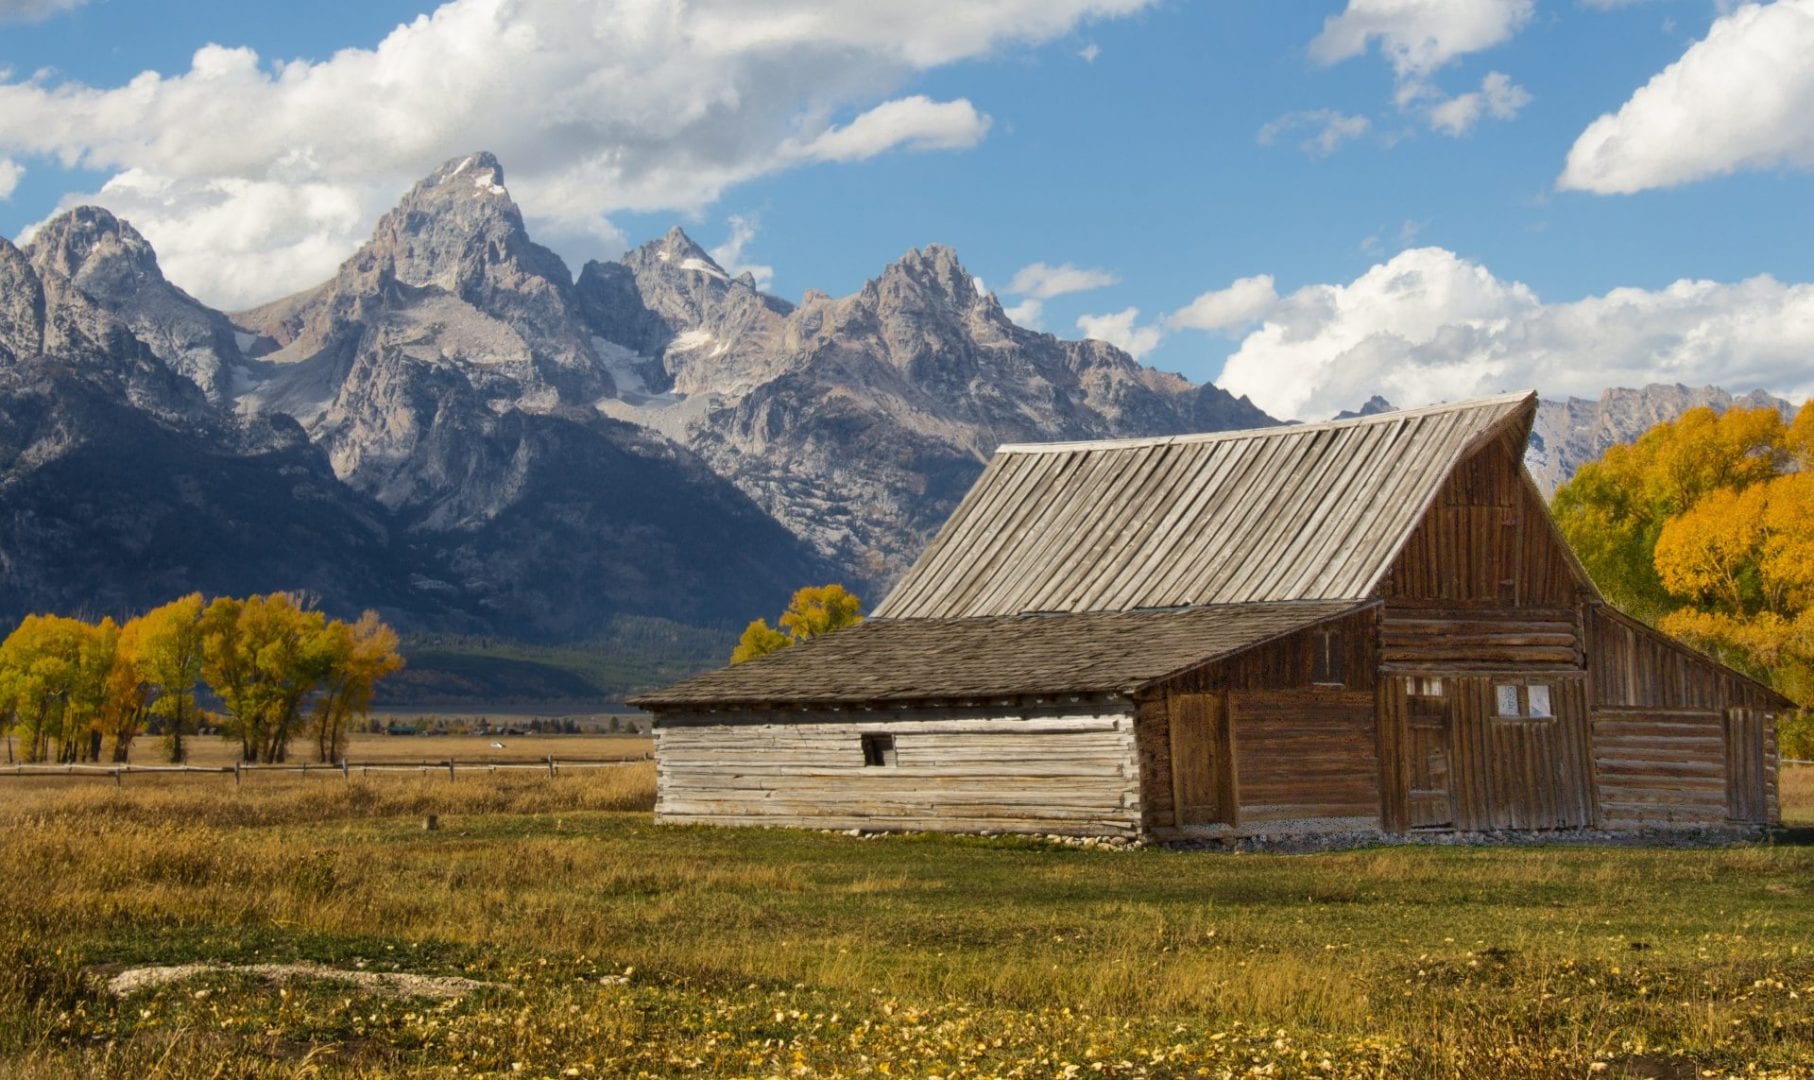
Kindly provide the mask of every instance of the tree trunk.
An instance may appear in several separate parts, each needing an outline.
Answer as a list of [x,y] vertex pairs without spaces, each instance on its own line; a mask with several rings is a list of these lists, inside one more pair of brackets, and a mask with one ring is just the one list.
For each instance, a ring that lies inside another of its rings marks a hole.
[[184,733],[183,729],[184,725],[182,711],[179,706],[172,718],[170,725],[170,763],[175,764],[183,764],[186,759],[186,755],[183,739]]

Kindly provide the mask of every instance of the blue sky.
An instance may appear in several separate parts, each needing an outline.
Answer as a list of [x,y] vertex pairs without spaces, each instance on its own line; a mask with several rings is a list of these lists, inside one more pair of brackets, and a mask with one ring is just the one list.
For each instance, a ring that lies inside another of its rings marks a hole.
[[[772,270],[772,291],[848,293],[910,246],[949,243],[1023,321],[1064,336],[1105,336],[1160,367],[1227,384],[1280,414],[1318,415],[1381,390],[1401,404],[1535,383],[1552,395],[1659,378],[1803,394],[1814,388],[1814,246],[1809,243],[1814,87],[1814,2],[1786,0],[1760,6],[1697,0],[1300,0],[1103,0],[735,5],[714,23],[710,3],[463,0],[390,44],[392,67],[338,50],[369,50],[436,4],[0,0],[0,179],[24,169],[0,208],[0,233],[15,237],[69,203],[99,200],[141,224],[178,283],[227,308],[273,297],[325,277],[415,176],[468,149],[496,149],[535,233],[576,263],[654,237],[678,220],[707,247],[744,237],[723,260]],[[1561,183],[1575,147],[1602,116],[1606,150]],[[489,41],[540,33],[525,62]],[[252,57],[195,58],[209,44],[256,51]],[[565,5],[597,14],[584,26],[548,12]],[[1027,275],[1031,263],[1089,273]],[[144,71],[160,81],[122,90]]]

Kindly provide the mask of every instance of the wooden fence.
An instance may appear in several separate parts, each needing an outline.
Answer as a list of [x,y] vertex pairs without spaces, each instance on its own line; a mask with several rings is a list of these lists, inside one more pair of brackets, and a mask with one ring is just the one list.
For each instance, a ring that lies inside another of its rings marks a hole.
[[463,771],[496,773],[501,770],[528,770],[544,773],[552,779],[562,771],[622,767],[653,759],[652,752],[634,756],[599,758],[559,758],[553,755],[531,759],[468,760],[448,759],[437,761],[401,760],[344,761],[336,763],[264,764],[238,762],[224,766],[100,764],[17,764],[0,767],[0,778],[85,776],[112,779],[121,786],[126,775],[185,774],[231,776],[239,786],[247,775],[269,773],[336,775],[349,782],[355,774],[362,776],[396,774],[430,775],[445,772],[451,781]]

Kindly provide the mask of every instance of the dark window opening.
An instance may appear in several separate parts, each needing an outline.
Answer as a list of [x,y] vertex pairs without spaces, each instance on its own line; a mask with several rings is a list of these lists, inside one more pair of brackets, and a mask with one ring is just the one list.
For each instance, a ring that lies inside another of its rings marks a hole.
[[1342,636],[1339,631],[1331,630],[1316,631],[1312,640],[1313,648],[1312,683],[1316,685],[1339,686],[1345,685],[1345,659]]
[[863,734],[861,740],[865,767],[881,767],[894,766],[896,762],[896,754],[894,736],[890,734]]

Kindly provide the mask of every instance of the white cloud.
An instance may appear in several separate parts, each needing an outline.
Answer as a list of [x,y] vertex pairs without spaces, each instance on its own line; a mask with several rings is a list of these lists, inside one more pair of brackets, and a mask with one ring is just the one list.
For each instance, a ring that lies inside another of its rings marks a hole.
[[[1425,116],[1437,130],[1456,135],[1470,127],[1483,108],[1494,108],[1486,90],[1450,98],[1430,81],[1434,72],[1461,56],[1493,47],[1511,39],[1531,20],[1535,0],[1350,0],[1343,12],[1326,18],[1321,32],[1309,45],[1310,56],[1323,64],[1333,64],[1365,53],[1375,41],[1393,68],[1396,81],[1394,102],[1402,111],[1423,107]],[[1509,110],[1512,116],[1529,99],[1527,95]],[[1520,96],[1525,93],[1505,80],[1506,86]]]
[[1006,291],[1010,294],[1031,297],[1042,300],[1064,295],[1092,290],[1116,284],[1120,279],[1110,271],[1078,267],[1068,262],[1055,266],[1036,261],[1018,270],[1010,281]]
[[1326,19],[1321,33],[1310,44],[1310,56],[1327,65],[1363,54],[1375,40],[1401,80],[1419,80],[1461,55],[1490,48],[1510,39],[1531,19],[1535,0],[1349,0],[1345,11]]
[[1033,330],[1043,330],[1043,302],[1034,298],[1027,298],[1012,306],[1004,309],[1004,313],[1014,324]]
[[768,291],[773,283],[774,271],[773,266],[744,261],[745,248],[756,238],[759,227],[759,219],[753,215],[733,215],[727,220],[732,231],[724,243],[709,250],[712,258],[732,276],[737,276],[747,272],[752,276],[759,290]]
[[923,150],[966,149],[982,140],[990,125],[989,118],[980,114],[968,100],[935,102],[921,94],[876,106],[843,127],[832,127],[799,147],[786,146],[780,164],[791,164],[795,161],[847,162],[867,159],[894,149]]
[[443,161],[482,147],[500,155],[532,229],[571,259],[616,254],[621,238],[607,216],[617,211],[701,211],[736,183],[809,163],[860,161],[893,151],[962,149],[984,137],[990,120],[969,101],[892,96],[915,72],[1021,45],[1051,42],[1088,21],[1137,11],[1155,0],[775,0],[755,8],[738,0],[634,0],[585,6],[564,0],[451,0],[366,48],[347,48],[322,61],[265,62],[250,49],[205,45],[184,73],[145,73],[116,88],[55,81],[51,74],[0,84],[0,155],[27,162],[36,155],[112,175],[99,192],[67,201],[99,201],[130,218],[157,246],[173,278],[211,303],[242,304],[312,284],[330,274],[409,184]]
[[1163,337],[1163,330],[1157,325],[1137,325],[1140,310],[1136,307],[1129,307],[1119,312],[1099,315],[1082,315],[1075,323],[1085,337],[1103,341],[1119,348],[1138,360],[1159,344]]
[[1485,75],[1479,90],[1459,95],[1432,107],[1428,114],[1432,128],[1447,135],[1458,137],[1469,132],[1483,113],[1500,120],[1511,120],[1532,100],[1531,95],[1505,75],[1495,71]]
[[56,14],[82,6],[87,0],[0,0],[0,22],[25,22],[40,21]]
[[1670,382],[1722,385],[1737,391],[1761,387],[1799,399],[1814,393],[1814,376],[1805,359],[1814,353],[1814,284],[1785,284],[1765,275],[1734,283],[1682,280],[1656,291],[1626,288],[1572,302],[1547,304],[1523,284],[1501,280],[1480,265],[1438,247],[1405,251],[1347,284],[1307,286],[1282,299],[1230,358],[1219,383],[1278,416],[1322,418],[1377,393],[1406,406],[1536,386],[1548,396],[1594,395],[1607,386]]
[[13,160],[0,156],[0,201],[8,200],[16,189],[25,172],[25,168]]
[[1309,129],[1311,134],[1297,144],[1301,150],[1315,157],[1326,157],[1335,152],[1343,143],[1362,136],[1370,129],[1371,123],[1366,116],[1345,114],[1331,108],[1287,113],[1264,125],[1255,137],[1261,145],[1271,145],[1282,134],[1288,131]]
[[1099,57],[1101,50],[1097,43],[1091,42],[1078,52],[1078,56],[1083,59],[1086,63],[1093,63]]
[[1620,194],[1678,185],[1748,169],[1814,168],[1814,127],[1807,119],[1814,111],[1814,0],[1779,0],[1769,5],[1744,4],[1714,22],[1706,37],[1634,93],[1616,114],[1604,114],[1587,127],[1571,148],[1558,187],[1604,194]]
[[1242,328],[1268,313],[1279,301],[1272,275],[1257,275],[1238,279],[1225,289],[1207,291],[1166,318],[1166,324],[1175,329],[1194,329],[1210,331],[1224,331]]

